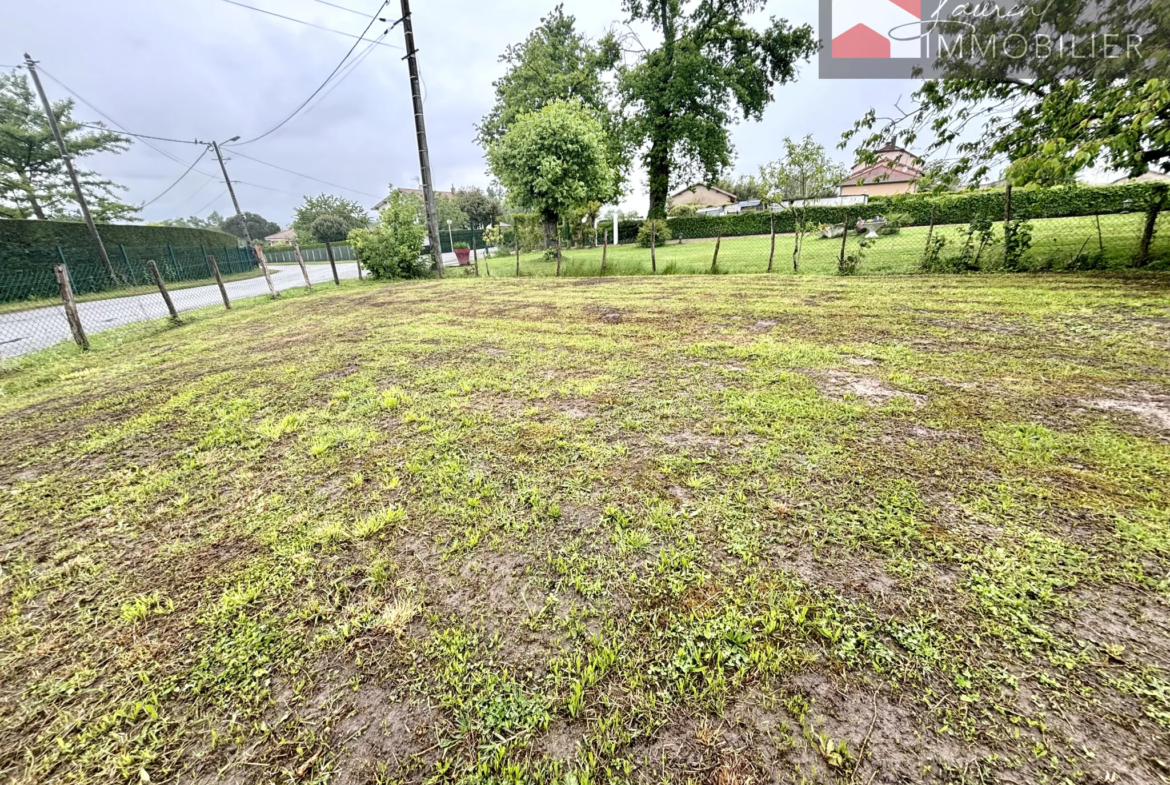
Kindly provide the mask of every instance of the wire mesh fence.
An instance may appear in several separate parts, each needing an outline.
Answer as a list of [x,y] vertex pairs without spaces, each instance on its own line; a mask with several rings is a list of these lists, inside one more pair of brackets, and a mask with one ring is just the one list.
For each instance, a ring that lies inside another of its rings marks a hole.
[[[311,284],[334,283],[330,265],[309,266],[268,264],[266,276],[259,256],[253,249],[228,247],[134,247],[112,246],[107,249],[111,264],[108,268],[94,249],[52,247],[0,252],[0,361],[7,361],[69,341],[88,342],[88,338],[105,332],[177,317],[183,313],[206,308],[228,309],[233,301],[264,296]],[[339,278],[357,277],[356,264],[338,262]],[[70,314],[75,315],[76,325],[70,324]]]

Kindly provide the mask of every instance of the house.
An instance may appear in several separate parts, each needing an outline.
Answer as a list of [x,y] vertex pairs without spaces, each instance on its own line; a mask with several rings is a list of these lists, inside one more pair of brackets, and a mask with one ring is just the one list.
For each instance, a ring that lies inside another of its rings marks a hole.
[[678,205],[691,204],[701,207],[712,207],[735,203],[737,199],[736,195],[716,187],[701,183],[697,183],[679,190],[668,197],[668,208]]
[[[421,199],[425,196],[422,188],[397,188],[397,192],[410,196],[415,196]],[[388,206],[388,198],[380,201],[374,206],[373,211],[379,213]],[[443,196],[454,198],[455,194],[454,185],[450,191],[434,191],[436,197]]]
[[892,140],[876,152],[877,161],[873,164],[857,163],[848,177],[838,183],[841,196],[852,196],[865,195],[870,196],[914,193],[917,189],[916,183],[925,173],[917,164],[915,155],[896,145],[896,141]]
[[271,245],[286,245],[290,244],[295,240],[296,234],[294,230],[290,228],[264,238],[265,242]]

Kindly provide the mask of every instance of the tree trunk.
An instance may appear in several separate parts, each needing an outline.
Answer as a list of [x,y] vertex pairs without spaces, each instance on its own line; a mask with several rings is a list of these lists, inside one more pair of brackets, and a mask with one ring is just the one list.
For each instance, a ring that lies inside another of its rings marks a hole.
[[[669,142],[662,138],[656,138],[652,140],[650,153],[647,158],[647,167],[650,201],[647,219],[665,219],[669,192],[671,170]],[[664,117],[659,121],[663,123],[669,122],[669,117]]]

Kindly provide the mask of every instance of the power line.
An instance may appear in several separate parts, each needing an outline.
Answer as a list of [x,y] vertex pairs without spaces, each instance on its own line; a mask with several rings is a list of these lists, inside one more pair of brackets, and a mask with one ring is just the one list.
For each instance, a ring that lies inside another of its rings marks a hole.
[[228,193],[226,188],[210,202],[205,205],[193,214],[197,216],[205,210],[213,205],[217,202],[224,196]]
[[243,185],[258,188],[264,190],[283,194],[300,198],[304,194],[299,194],[279,189],[239,180],[233,180],[233,183],[237,185]]
[[[268,136],[285,125],[312,101],[338,72],[353,53],[362,40],[368,40],[364,37],[387,4],[388,0],[382,0],[381,4],[370,20],[366,27],[350,49],[329,75],[311,95],[287,117],[271,129],[256,137],[234,145],[236,147],[252,143]],[[235,0],[223,0],[236,5]]]
[[[373,46],[371,45],[348,65],[346,70],[335,80],[328,90],[317,99],[315,103],[304,111],[305,116],[310,113],[323,103],[328,96],[351,74],[361,65],[373,50]],[[383,38],[390,32],[387,30],[379,38]]]
[[[353,34],[326,27],[302,20],[241,3],[236,0],[223,0],[224,2],[261,13],[326,31],[352,38],[356,38],[360,41],[365,40],[364,36],[368,29],[359,36],[354,36]],[[397,49],[402,48],[388,43],[382,43],[381,45]],[[375,13],[375,19],[371,21],[371,25],[377,18]]]
[[366,13],[352,9],[323,0],[314,0],[315,2],[354,14],[364,17],[366,17]]
[[[135,133],[123,130],[115,132],[122,135],[134,137],[138,139],[149,139],[159,141],[197,145],[205,145],[206,143],[195,140],[184,140],[161,137]],[[96,125],[83,123],[78,123],[81,127],[110,131],[111,129]]]
[[190,194],[187,198],[175,205],[176,210],[189,202],[196,196],[201,193],[210,185],[216,181],[210,180],[206,180],[200,187]]
[[[102,117],[127,133],[125,126],[115,120],[69,87],[46,70],[42,64],[39,70],[62,88]],[[186,162],[165,150],[156,146],[143,138],[143,144],[164,156],[181,165],[186,166]],[[194,170],[199,174],[212,179],[219,179],[206,173],[201,170]]]
[[237,150],[234,154],[252,161],[307,179],[327,185],[356,193],[373,198],[380,198],[375,195],[364,192],[317,178],[257,159],[242,153]]
[[141,210],[156,202],[168,193],[186,177],[203,158],[207,153],[207,147],[202,152],[188,168],[185,172],[166,189],[152,200],[143,204]]

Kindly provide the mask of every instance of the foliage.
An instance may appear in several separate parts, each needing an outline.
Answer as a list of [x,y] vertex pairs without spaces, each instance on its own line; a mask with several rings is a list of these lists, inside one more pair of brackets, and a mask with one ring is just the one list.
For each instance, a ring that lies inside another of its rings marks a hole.
[[[225,219],[219,228],[223,231],[242,239],[250,239],[254,241],[260,241],[266,237],[281,232],[282,228],[279,224],[268,220],[257,214],[249,212],[244,212],[242,220],[240,215],[233,215]],[[246,224],[247,233],[243,230]]]
[[810,58],[820,47],[810,26],[791,27],[787,21],[774,18],[762,32],[747,25],[744,18],[766,7],[764,0],[731,0],[686,6],[676,0],[623,0],[629,23],[649,23],[664,39],[659,47],[642,53],[635,65],[620,69],[619,89],[625,103],[635,111],[628,128],[631,142],[646,149],[643,159],[649,178],[650,202],[649,217],[664,217],[672,181],[713,179],[731,164],[732,149],[728,129],[737,112],[747,119],[760,119],[766,106],[772,101],[772,89],[795,79],[798,62]]
[[1026,221],[1014,220],[1007,222],[1004,226],[1004,248],[1003,269],[1010,271],[1018,271],[1023,269],[1023,260],[1032,243],[1032,225]]
[[667,214],[669,218],[690,217],[694,216],[697,212],[698,206],[694,204],[676,204],[670,208]]
[[465,242],[455,242],[452,250],[470,250],[470,245]]
[[794,141],[789,137],[785,137],[782,142],[784,153],[780,159],[760,167],[760,176],[766,199],[773,202],[821,198],[833,195],[837,185],[846,175],[848,170],[828,156],[823,146],[815,142],[810,134],[799,141]]
[[342,197],[326,194],[315,196],[306,196],[302,204],[296,208],[294,220],[291,228],[295,231],[298,241],[305,243],[312,239],[311,227],[314,221],[322,215],[331,215],[342,219],[348,229],[366,228],[371,224],[367,209],[359,203]]
[[220,226],[224,223],[224,218],[216,211],[214,211],[204,219],[193,215],[186,218],[170,219],[154,222],[149,222],[147,226],[155,226],[178,227],[213,230],[214,231],[220,231]]
[[[14,71],[0,76],[0,218],[17,219],[70,219],[79,208],[66,169],[39,98],[32,89],[26,76]],[[96,223],[113,220],[136,221],[135,215],[141,208],[119,202],[114,197],[116,192],[128,190],[93,171],[77,168],[78,160],[101,153],[121,153],[128,149],[131,142],[128,138],[107,130],[101,123],[90,123],[100,130],[89,130],[72,117],[74,101],[67,99],[52,104],[52,112],[73,159],[79,181]]]
[[502,248],[504,241],[504,233],[498,225],[493,225],[486,228],[483,233],[482,238],[486,247],[491,248]]
[[357,255],[359,262],[374,278],[383,279],[416,278],[426,274],[426,264],[421,260],[424,240],[427,232],[426,227],[416,221],[416,206],[414,198],[392,189],[386,206],[381,212],[376,223],[369,229],[362,228],[350,230],[348,238]]
[[[1001,160],[1008,160],[1007,178],[1013,183],[1050,185],[1072,181],[1076,174],[1100,164],[1137,174],[1152,168],[1170,171],[1170,81],[1161,77],[1168,54],[1165,37],[1149,35],[1134,50],[1116,43],[1116,57],[1087,57],[1075,47],[1053,47],[1047,55],[1012,56],[1007,46],[985,52],[970,44],[973,39],[1003,41],[1015,36],[1027,41],[1042,33],[1052,41],[1067,39],[1127,42],[1132,31],[1162,29],[1160,3],[1129,3],[1124,0],[1023,0],[1011,14],[989,14],[940,23],[940,30],[950,38],[963,33],[969,45],[941,50],[936,66],[943,78],[928,80],[912,95],[913,106],[893,119],[879,119],[872,109],[842,136],[842,147],[855,137],[860,143],[859,158],[873,162],[876,149],[897,134],[909,146],[920,140],[926,142],[922,158],[945,157],[938,169],[963,182],[980,182]],[[1161,63],[1152,72],[1150,62]]]
[[504,76],[495,82],[496,103],[478,127],[478,140],[485,150],[500,140],[521,116],[541,110],[554,101],[577,101],[589,108],[604,128],[609,163],[620,183],[629,165],[629,152],[622,129],[621,112],[613,107],[615,96],[605,76],[615,68],[621,55],[620,44],[610,34],[594,44],[576,30],[574,16],[564,14],[563,4],[558,4],[523,43],[508,46],[499,60],[509,67]]
[[495,175],[505,186],[520,207],[537,211],[545,222],[554,222],[561,216],[592,201],[602,203],[610,202],[617,194],[615,175],[608,156],[605,131],[600,121],[585,105],[576,101],[554,101],[538,111],[520,116],[503,137],[488,148],[488,161]]
[[454,199],[454,205],[463,215],[468,228],[481,229],[494,223],[503,211],[503,206],[499,198],[476,187],[456,189]]
[[531,252],[544,247],[545,237],[542,226],[541,216],[534,213],[514,213],[511,217],[512,227],[509,233],[511,237],[510,242],[514,242],[517,234],[519,235],[520,247],[523,252]]
[[636,244],[640,247],[648,249],[651,245],[653,228],[653,242],[660,247],[672,238],[670,226],[666,220],[660,219],[652,219],[642,222],[637,235]]
[[[134,246],[194,246],[205,245],[209,247],[237,246],[237,238],[216,230],[183,228],[177,227],[97,224],[103,243],[110,247],[119,245]],[[0,250],[16,250],[35,247],[83,247],[92,245],[92,240],[86,225],[77,222],[28,220],[0,220]]]
[[312,223],[310,227],[310,234],[316,241],[329,244],[342,242],[346,240],[351,230],[342,217],[330,215],[319,215]]
[[738,202],[758,200],[764,200],[767,196],[768,191],[767,184],[753,175],[740,175],[736,179],[720,178],[713,181],[711,185],[734,194]]

